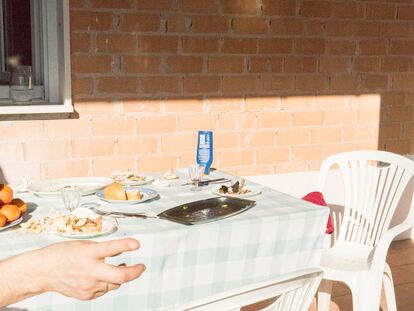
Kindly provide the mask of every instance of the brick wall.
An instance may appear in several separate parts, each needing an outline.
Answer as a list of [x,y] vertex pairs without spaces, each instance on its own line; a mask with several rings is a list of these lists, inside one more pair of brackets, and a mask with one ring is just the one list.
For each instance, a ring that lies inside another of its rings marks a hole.
[[347,150],[380,148],[402,153],[412,152],[414,127],[413,117],[414,85],[414,0],[380,1],[217,0],[71,0],[71,32],[73,99],[78,118],[63,120],[0,122],[4,140],[0,144],[0,163],[8,179],[17,179],[25,175],[35,179],[77,175],[106,175],[113,169],[133,169],[145,172],[186,166],[194,161],[197,129],[214,130],[215,148],[214,166],[244,174],[260,174],[318,169],[323,158],[330,154]]

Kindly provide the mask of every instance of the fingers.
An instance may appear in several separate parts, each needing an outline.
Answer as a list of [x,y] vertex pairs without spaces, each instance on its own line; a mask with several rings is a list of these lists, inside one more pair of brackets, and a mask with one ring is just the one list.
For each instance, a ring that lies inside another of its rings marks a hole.
[[121,284],[133,280],[137,278],[144,272],[146,268],[143,264],[139,264],[131,266],[114,266],[107,264],[102,263],[97,266],[97,277],[102,281],[117,284]]
[[97,243],[94,245],[95,249],[94,251],[97,258],[102,258],[116,256],[124,252],[129,251],[137,250],[140,246],[138,241],[134,239],[130,238],[121,239]]

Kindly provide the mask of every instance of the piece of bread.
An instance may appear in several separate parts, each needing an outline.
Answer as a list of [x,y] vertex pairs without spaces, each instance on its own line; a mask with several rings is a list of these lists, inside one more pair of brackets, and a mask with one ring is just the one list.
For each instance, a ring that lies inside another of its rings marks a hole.
[[126,193],[122,185],[118,183],[114,183],[109,185],[104,189],[104,197],[105,199],[116,200],[127,200]]
[[127,189],[126,192],[127,200],[135,200],[133,201],[141,200],[143,196],[141,192],[137,189]]

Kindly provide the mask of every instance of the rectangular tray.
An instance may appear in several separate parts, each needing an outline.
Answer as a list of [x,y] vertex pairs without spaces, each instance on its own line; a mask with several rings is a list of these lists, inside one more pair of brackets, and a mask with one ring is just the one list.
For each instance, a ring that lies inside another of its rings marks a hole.
[[236,215],[245,211],[254,206],[256,202],[251,200],[227,197],[217,197],[193,202],[180,205],[165,211],[159,214],[158,217],[175,222],[187,225],[201,224],[215,221]]

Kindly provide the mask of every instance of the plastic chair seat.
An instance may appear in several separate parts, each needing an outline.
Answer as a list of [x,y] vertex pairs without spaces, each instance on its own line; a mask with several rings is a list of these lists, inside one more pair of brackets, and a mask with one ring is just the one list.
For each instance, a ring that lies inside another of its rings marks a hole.
[[[371,266],[372,260],[372,254],[373,248],[367,246],[351,243],[336,243],[332,248],[324,250],[322,254],[321,265],[325,269],[355,271],[369,270]],[[327,278],[326,274],[323,278]]]

